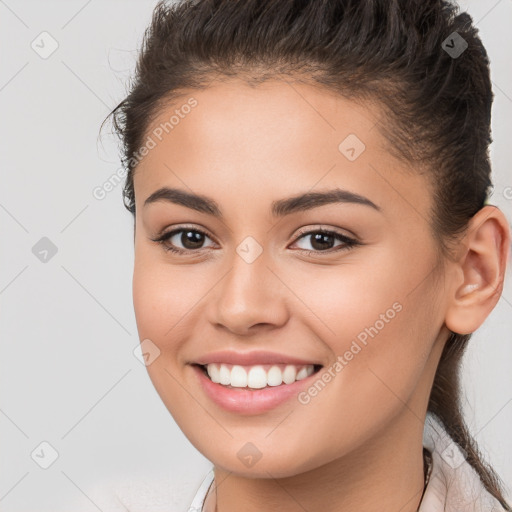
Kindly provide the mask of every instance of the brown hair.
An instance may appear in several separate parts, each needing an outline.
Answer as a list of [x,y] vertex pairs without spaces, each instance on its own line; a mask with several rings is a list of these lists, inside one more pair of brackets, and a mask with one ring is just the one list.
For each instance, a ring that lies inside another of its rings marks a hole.
[[[389,144],[389,151],[417,171],[426,168],[432,184],[434,205],[429,221],[441,255],[450,257],[450,245],[466,232],[469,220],[483,206],[492,185],[488,146],[492,141],[490,130],[492,94],[488,56],[468,13],[460,13],[457,5],[441,0],[186,0],[171,4],[160,1],[154,9],[151,25],[146,30],[129,95],[111,112],[114,128],[122,142],[122,161],[128,173],[123,193],[125,207],[135,216],[133,177],[138,161],[134,156],[142,145],[150,125],[163,106],[176,98],[183,89],[205,88],[212,79],[227,80],[234,77],[256,84],[270,78],[293,79],[322,86],[354,100],[377,100],[385,114],[377,124]],[[485,487],[509,512],[512,508],[505,502],[499,477],[483,459],[465,424],[460,399],[459,372],[461,360],[471,334],[451,333],[440,359],[427,408],[442,420],[448,432],[467,454],[467,461],[475,468]],[[459,56],[449,52],[457,44],[459,49],[468,46]]]

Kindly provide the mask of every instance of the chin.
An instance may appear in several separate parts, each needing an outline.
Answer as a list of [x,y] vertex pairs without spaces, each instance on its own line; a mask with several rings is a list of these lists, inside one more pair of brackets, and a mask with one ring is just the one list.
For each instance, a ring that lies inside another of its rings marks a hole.
[[315,460],[312,456],[308,456],[298,443],[289,447],[289,453],[285,453],[283,449],[269,448],[270,453],[266,453],[266,448],[258,449],[253,443],[233,440],[231,444],[220,449],[220,451],[212,452],[211,444],[203,450],[199,447],[195,446],[215,467],[244,478],[288,478],[315,469],[328,461]]

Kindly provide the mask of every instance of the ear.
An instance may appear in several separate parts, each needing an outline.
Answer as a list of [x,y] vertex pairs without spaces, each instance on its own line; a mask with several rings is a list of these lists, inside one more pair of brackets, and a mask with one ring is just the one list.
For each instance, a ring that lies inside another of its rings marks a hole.
[[445,321],[446,326],[453,332],[461,334],[468,334],[474,332],[485,320],[497,303],[501,295],[503,287],[506,267],[509,257],[510,233],[508,221],[500,209],[492,205],[488,205],[479,210],[471,219],[467,233],[460,242],[462,254],[455,262],[452,285],[453,292],[448,299]]

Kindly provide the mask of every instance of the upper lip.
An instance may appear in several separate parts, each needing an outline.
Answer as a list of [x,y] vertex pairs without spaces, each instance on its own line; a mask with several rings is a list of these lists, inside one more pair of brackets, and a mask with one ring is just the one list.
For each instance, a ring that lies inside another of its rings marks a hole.
[[244,366],[248,366],[260,364],[282,364],[305,365],[321,365],[320,362],[302,359],[293,356],[280,353],[265,351],[238,352],[230,350],[211,352],[193,362],[194,364],[205,365],[212,363],[221,363],[234,364]]

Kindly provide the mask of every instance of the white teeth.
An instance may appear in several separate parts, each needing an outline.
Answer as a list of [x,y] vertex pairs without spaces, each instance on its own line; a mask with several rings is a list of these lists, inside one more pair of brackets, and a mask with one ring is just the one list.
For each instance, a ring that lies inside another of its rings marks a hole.
[[293,383],[296,379],[297,370],[296,370],[295,366],[291,365],[287,365],[284,370],[283,373],[283,381],[285,384],[289,384]]
[[229,385],[231,381],[231,379],[230,370],[226,367],[227,366],[221,365],[219,373],[219,383],[225,385]]
[[209,376],[213,383],[220,383],[220,374],[219,367],[216,365],[209,365],[212,367],[208,369]]
[[296,380],[302,380],[302,379],[307,377],[308,375],[307,370],[304,366],[303,369],[302,367],[298,373],[297,371]]
[[259,389],[269,386],[278,386],[282,384],[291,384],[297,380],[301,380],[311,375],[314,371],[314,365],[297,366],[293,365],[274,365],[265,370],[264,365],[258,365],[247,367],[239,365],[231,365],[213,363],[206,365],[208,375],[213,382],[228,386],[244,388]]
[[[259,389],[267,386],[267,375],[265,371],[262,366],[253,366],[250,370],[247,377],[247,386],[251,388]],[[242,371],[246,372],[242,368]]]
[[282,373],[279,367],[275,366],[272,366],[267,373],[267,384],[270,386],[277,386],[282,384]]
[[248,379],[247,373],[242,366],[234,365],[231,371],[230,381],[231,386],[236,387],[247,387]]

